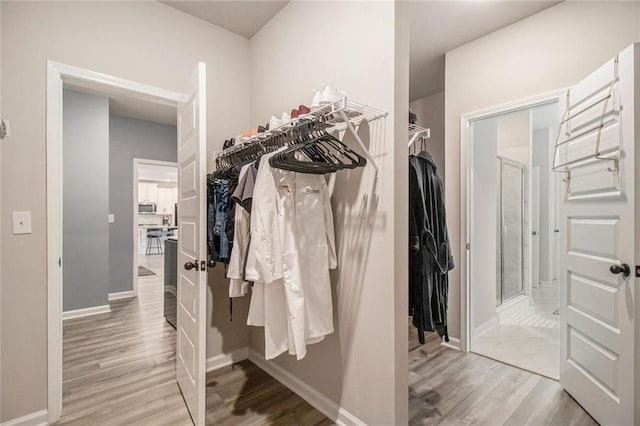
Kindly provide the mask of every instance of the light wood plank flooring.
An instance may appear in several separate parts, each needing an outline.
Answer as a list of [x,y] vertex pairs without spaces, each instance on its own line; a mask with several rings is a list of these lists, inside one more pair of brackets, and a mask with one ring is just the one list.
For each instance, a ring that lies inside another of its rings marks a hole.
[[444,347],[435,333],[430,333],[427,342],[424,346],[419,345],[414,327],[409,324],[409,412],[410,424],[477,425],[598,425],[556,381],[471,353],[465,353]]
[[[140,263],[157,274],[139,278],[139,298],[111,302],[112,313],[64,321],[63,328],[63,415],[59,425],[192,425],[175,379],[175,331],[163,318],[163,256],[140,256]],[[296,395],[249,361],[244,361],[226,368],[207,374],[207,424],[236,425],[321,425],[330,424],[329,420]]]

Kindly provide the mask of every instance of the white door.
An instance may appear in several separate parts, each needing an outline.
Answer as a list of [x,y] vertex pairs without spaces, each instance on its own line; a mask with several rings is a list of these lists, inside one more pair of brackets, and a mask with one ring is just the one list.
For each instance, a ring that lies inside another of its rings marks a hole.
[[[572,140],[561,148],[554,165],[573,163],[560,168],[570,171],[568,186],[563,184],[564,195],[561,205],[561,289],[560,336],[561,340],[560,383],[601,425],[632,425],[640,423],[634,408],[640,395],[635,394],[634,380],[638,377],[636,352],[634,348],[634,312],[637,308],[634,270],[627,276],[620,272],[622,266],[635,264],[635,241],[639,241],[635,221],[634,201],[636,188],[634,162],[638,159],[634,150],[636,113],[633,96],[638,97],[638,75],[634,67],[634,59],[639,52],[634,45],[618,55],[619,61],[611,60],[571,89],[567,99],[569,110],[561,127],[560,140]],[[600,158],[614,158],[618,161],[593,158],[600,134]],[[617,74],[620,82],[615,84]]]
[[206,272],[204,267],[206,256],[206,199],[204,195],[206,188],[206,68],[204,63],[199,63],[187,91],[188,97],[178,105],[177,126],[178,130],[179,204],[178,210],[179,230],[178,268],[176,377],[183,396],[195,426],[205,425],[205,401],[206,301]]

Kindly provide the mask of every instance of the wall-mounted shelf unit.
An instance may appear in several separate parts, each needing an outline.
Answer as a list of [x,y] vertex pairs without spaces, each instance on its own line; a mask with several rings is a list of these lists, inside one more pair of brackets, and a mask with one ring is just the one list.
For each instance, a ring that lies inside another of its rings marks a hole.
[[410,148],[417,141],[421,139],[430,139],[430,128],[424,128],[415,124],[408,124],[408,147]]
[[215,156],[216,161],[220,156],[238,152],[247,146],[268,138],[292,128],[302,119],[316,119],[322,121],[330,125],[326,129],[328,133],[340,132],[348,130],[353,136],[360,146],[369,162],[373,165],[377,177],[379,169],[377,164],[357,132],[357,127],[365,121],[370,123],[388,116],[387,112],[372,107],[344,97],[331,103],[311,108],[310,112],[299,117],[293,119],[289,122],[282,125],[246,139],[227,149],[216,153]]

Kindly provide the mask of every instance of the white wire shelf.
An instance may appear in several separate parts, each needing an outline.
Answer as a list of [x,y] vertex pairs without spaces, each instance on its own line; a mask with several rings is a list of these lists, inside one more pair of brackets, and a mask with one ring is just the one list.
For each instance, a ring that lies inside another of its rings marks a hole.
[[410,148],[418,139],[422,138],[429,139],[430,137],[430,128],[426,128],[410,123],[408,126],[408,147]]
[[223,151],[216,152],[215,159],[221,156],[237,152],[250,145],[261,141],[288,130],[295,126],[300,120],[309,119],[316,119],[321,120],[329,125],[325,130],[330,133],[341,132],[347,130],[351,131],[357,141],[374,167],[377,175],[378,171],[378,166],[355,130],[363,121],[371,122],[388,116],[387,112],[372,107],[349,99],[346,96],[334,102],[316,107],[312,107],[310,112],[293,119],[291,121],[248,138],[244,138],[233,146]]

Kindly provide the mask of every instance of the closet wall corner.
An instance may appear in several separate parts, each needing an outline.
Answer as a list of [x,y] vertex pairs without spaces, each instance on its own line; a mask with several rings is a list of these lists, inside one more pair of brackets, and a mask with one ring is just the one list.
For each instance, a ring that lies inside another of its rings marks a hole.
[[[323,400],[338,409],[331,420],[342,422],[346,418],[367,424],[375,423],[396,424],[398,419],[406,418],[406,404],[398,403],[396,382],[399,378],[393,366],[397,363],[395,345],[397,321],[401,316],[406,333],[406,310],[399,316],[396,293],[396,265],[399,261],[394,251],[397,210],[394,191],[398,150],[396,145],[395,72],[392,60],[395,56],[395,5],[391,3],[360,3],[291,2],[284,7],[275,18],[264,26],[251,40],[251,63],[260,65],[251,72],[251,116],[253,124],[266,122],[276,111],[284,111],[309,99],[313,89],[324,83],[347,91],[349,99],[356,99],[390,114],[387,118],[360,124],[356,130],[379,170],[378,177],[368,158],[366,167],[335,173],[329,179],[338,268],[330,274],[334,310],[333,321],[335,330],[321,342],[308,347],[306,356],[300,361],[286,354],[266,362],[296,381],[316,390]],[[331,22],[332,31],[305,40],[304,48],[300,48],[299,34],[308,33],[309,18],[318,23]],[[252,353],[264,353],[264,333],[251,329],[250,346]],[[361,155],[367,155],[347,130],[341,141]],[[406,99],[401,114],[406,115]],[[401,150],[406,163],[406,147]],[[381,62],[380,58],[389,58],[388,63]],[[398,374],[406,375],[406,368]]]

